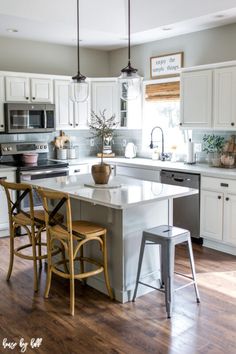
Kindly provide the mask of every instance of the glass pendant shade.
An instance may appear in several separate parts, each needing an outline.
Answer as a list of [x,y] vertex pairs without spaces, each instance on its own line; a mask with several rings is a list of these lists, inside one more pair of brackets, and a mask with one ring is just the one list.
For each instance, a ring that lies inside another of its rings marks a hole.
[[124,100],[128,101],[137,99],[140,96],[142,87],[142,77],[139,76],[136,69],[131,68],[132,71],[128,70],[125,70],[128,68],[124,68],[119,78],[118,79],[119,85],[120,97]]
[[81,75],[79,79],[77,77],[73,77],[72,80],[72,82],[70,84],[70,97],[72,101],[77,103],[84,102],[88,99],[89,93],[89,85],[87,81],[86,83],[86,78]]
[[80,43],[79,34],[79,0],[77,0],[77,55],[78,73],[73,78],[72,76],[72,81],[70,85],[70,98],[72,101],[77,103],[84,102],[88,99],[89,91],[89,85],[87,81],[86,83],[86,77],[80,73],[80,50],[79,41]]

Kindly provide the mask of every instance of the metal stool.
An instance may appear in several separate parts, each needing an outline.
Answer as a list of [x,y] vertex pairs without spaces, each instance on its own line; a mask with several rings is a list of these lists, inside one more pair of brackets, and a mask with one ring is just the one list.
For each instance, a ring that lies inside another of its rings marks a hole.
[[[165,301],[168,318],[170,318],[172,314],[173,300],[174,291],[182,289],[193,284],[195,289],[197,303],[200,303],[200,298],[196,281],[196,276],[190,233],[188,230],[182,229],[177,227],[165,225],[163,225],[149,229],[143,232],[143,234],[140,251],[136,284],[132,301],[135,301],[138,287],[138,283],[165,293]],[[161,288],[156,288],[146,283],[140,281],[140,276],[145,245],[160,245],[161,277],[160,282]],[[180,273],[174,272],[175,249],[175,245],[182,243],[187,241],[188,246],[189,256],[192,273],[192,277],[190,277]],[[174,273],[191,279],[192,281],[176,289],[173,288]]]

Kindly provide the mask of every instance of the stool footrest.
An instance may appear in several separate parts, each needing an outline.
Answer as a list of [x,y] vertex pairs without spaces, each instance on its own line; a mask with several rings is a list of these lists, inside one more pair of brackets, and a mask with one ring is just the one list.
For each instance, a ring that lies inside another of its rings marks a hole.
[[175,291],[175,292],[187,287],[196,283],[195,281],[193,281],[189,282],[189,283],[179,287],[173,290]]
[[164,293],[164,290],[150,285],[146,283],[139,281],[137,282],[140,284],[146,286],[153,289],[161,292]]
[[173,273],[189,279],[193,280],[193,277],[186,275],[182,273],[176,272]]

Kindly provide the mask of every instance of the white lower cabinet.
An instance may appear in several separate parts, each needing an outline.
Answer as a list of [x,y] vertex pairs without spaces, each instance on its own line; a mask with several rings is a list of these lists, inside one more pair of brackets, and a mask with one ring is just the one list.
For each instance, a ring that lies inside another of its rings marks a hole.
[[[229,253],[236,254],[236,217],[235,219],[236,211],[236,180],[232,180],[208,177],[202,177],[201,188],[201,236],[204,240],[204,244]],[[215,241],[215,244],[211,243]]]
[[[9,224],[8,211],[8,207],[7,200],[4,188],[0,186],[0,199],[1,203],[0,214],[0,237],[9,236]],[[6,180],[10,182],[15,182],[15,172],[11,171],[3,172],[5,171],[0,171],[0,180],[2,179]]]
[[69,168],[69,174],[70,176],[75,175],[85,174],[89,173],[89,164],[80,164],[78,165],[70,165]]
[[135,178],[149,181],[158,182],[160,181],[160,171],[156,170],[142,168],[138,167],[134,167],[126,166],[116,165],[116,175],[121,175]]

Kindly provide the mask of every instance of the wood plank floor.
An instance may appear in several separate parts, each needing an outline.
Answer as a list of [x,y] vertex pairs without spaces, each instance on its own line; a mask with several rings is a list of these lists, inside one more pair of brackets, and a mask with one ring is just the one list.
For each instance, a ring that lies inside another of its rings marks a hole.
[[[96,354],[101,353],[124,354],[173,353],[189,354],[200,353],[205,354],[236,353],[236,257],[228,255],[194,245],[194,251],[201,301],[200,305],[196,304],[193,288],[189,287],[176,294],[173,317],[170,321],[166,317],[163,294],[157,292],[153,292],[140,298],[134,303],[121,304],[116,302],[111,302],[108,297],[88,287],[77,283],[76,290],[76,302],[74,318],[68,315],[69,307],[69,283],[54,276],[49,300],[43,299],[43,293],[45,281],[45,270],[42,271],[40,278],[40,293],[34,294],[33,290],[33,271],[31,262],[16,257],[11,282],[6,282],[5,278],[8,266],[8,239],[0,239],[0,353],[20,353],[19,345],[13,350],[3,348],[2,343],[4,338],[18,343],[20,338],[24,338],[25,342],[29,342],[31,338],[43,338],[41,347],[33,349],[28,346],[26,353],[58,354],[89,353]],[[189,274],[189,270],[185,247],[180,245],[177,249],[176,262],[176,270]],[[177,276],[177,283],[181,282]]]

